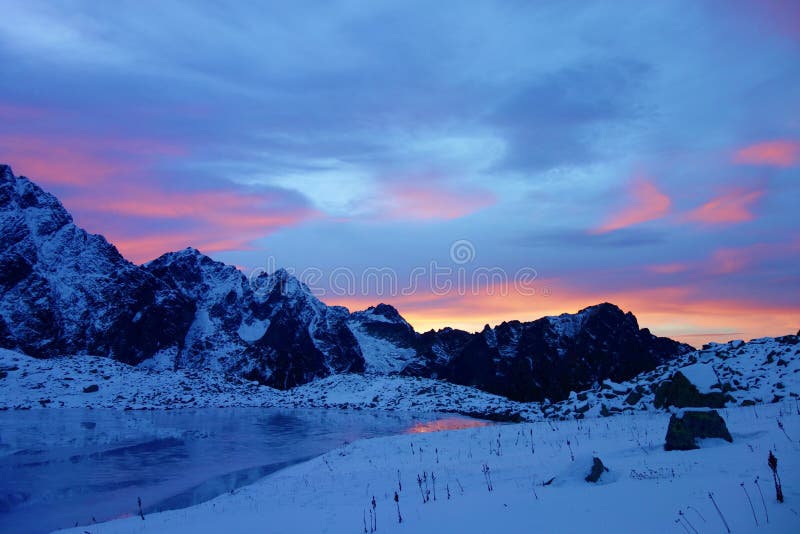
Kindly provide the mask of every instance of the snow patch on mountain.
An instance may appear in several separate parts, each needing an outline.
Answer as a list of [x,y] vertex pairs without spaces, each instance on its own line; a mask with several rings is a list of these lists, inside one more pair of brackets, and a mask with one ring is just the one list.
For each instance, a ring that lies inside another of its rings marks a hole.
[[[365,361],[365,372],[371,374],[395,374],[401,371],[418,356],[415,348],[403,348],[388,340],[368,334],[359,321],[348,321],[348,325],[358,342]],[[381,319],[380,322],[390,322],[385,319]]]
[[269,319],[260,319],[252,318],[248,320],[244,320],[237,331],[239,337],[245,341],[252,343],[260,339],[265,335],[270,323]]

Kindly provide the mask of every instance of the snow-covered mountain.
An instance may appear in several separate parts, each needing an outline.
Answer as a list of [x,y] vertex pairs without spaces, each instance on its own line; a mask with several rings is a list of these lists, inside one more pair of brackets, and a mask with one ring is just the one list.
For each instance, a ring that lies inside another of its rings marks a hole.
[[333,373],[364,371],[364,361],[357,341],[347,325],[349,313],[345,308],[327,306],[316,298],[306,286],[283,270],[261,275],[252,283],[236,268],[215,261],[190,247],[180,252],[168,253],[143,266],[144,270],[163,281],[182,296],[194,302],[197,309],[184,341],[184,346],[175,361],[165,363],[178,367],[211,369],[245,377],[279,389],[287,389]]
[[178,354],[193,314],[194,302],[182,296],[146,271],[127,261],[102,236],[89,234],[75,225],[71,217],[58,200],[24,177],[15,177],[8,166],[0,165],[0,327],[0,346],[19,349],[32,356],[45,357],[74,353],[102,354],[127,363],[135,364],[157,355]]
[[585,390],[607,379],[623,382],[689,351],[690,347],[640,329],[634,316],[607,302],[570,314],[527,322],[511,321],[475,334],[450,328],[418,334],[391,305],[382,304],[352,314],[345,308],[325,305],[301,282],[282,270],[249,281],[241,272],[190,249],[166,254],[142,267],[127,261],[102,236],[92,235],[77,227],[58,200],[24,177],[15,177],[8,166],[0,166],[0,346],[43,358],[66,354],[98,355],[158,369],[173,368],[207,369],[244,377],[282,390],[337,373],[360,373],[438,378],[520,400],[565,400],[571,391]]

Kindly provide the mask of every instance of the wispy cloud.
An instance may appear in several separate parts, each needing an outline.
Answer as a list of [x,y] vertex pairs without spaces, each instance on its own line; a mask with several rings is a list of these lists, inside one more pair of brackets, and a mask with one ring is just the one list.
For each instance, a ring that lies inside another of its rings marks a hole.
[[733,161],[738,164],[757,165],[779,167],[791,167],[797,164],[800,159],[800,141],[792,140],[774,140],[770,141],[765,141],[747,146],[736,151],[733,157]]
[[[65,205],[76,213],[78,223],[85,221],[90,230],[103,231],[125,256],[137,262],[150,260],[166,252],[192,246],[208,253],[251,249],[253,242],[279,230],[321,216],[307,201],[297,193],[277,188],[180,191],[163,191],[149,184],[144,187],[128,185],[113,189],[101,188],[91,197],[80,195],[65,198]],[[102,223],[109,218],[114,218],[114,224]]]
[[419,180],[412,182],[391,182],[384,185],[382,191],[384,197],[380,203],[380,210],[376,215],[380,218],[387,218],[399,220],[455,219],[462,217],[494,204],[496,200],[494,194],[490,191],[464,185],[453,184],[449,186],[434,183],[426,184]]
[[754,220],[755,216],[752,210],[753,206],[764,194],[764,190],[756,190],[750,191],[739,189],[735,189],[711,200],[686,214],[685,219],[692,221],[713,225],[732,224]]
[[591,231],[599,234],[610,232],[661,218],[668,214],[671,204],[671,199],[657,187],[653,181],[644,177],[639,177],[633,181],[627,194],[628,198],[628,204],[618,212],[609,217],[603,224]]

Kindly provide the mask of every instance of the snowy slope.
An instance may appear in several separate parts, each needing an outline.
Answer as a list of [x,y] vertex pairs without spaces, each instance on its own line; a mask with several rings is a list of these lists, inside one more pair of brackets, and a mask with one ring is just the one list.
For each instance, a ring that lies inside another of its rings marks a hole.
[[365,362],[365,372],[369,374],[396,374],[416,362],[418,358],[416,348],[417,336],[413,329],[399,314],[394,308],[385,304],[381,304],[375,307],[371,307],[366,310],[352,313],[347,324],[359,343]]
[[[729,406],[787,401],[796,402],[800,393],[800,344],[796,335],[779,338],[764,338],[745,343],[737,341],[726,344],[714,344],[703,350],[692,352],[651,372],[642,373],[633,380],[619,383],[605,381],[595,389],[572,392],[567,400],[556,403],[519,403],[472,388],[432,379],[401,376],[367,376],[360,374],[337,374],[285,391],[269,388],[233,375],[189,369],[168,370],[145,366],[132,367],[104,358],[80,356],[42,360],[0,349],[0,385],[4,389],[0,401],[0,409],[51,407],[120,407],[143,408],[205,406],[269,406],[432,411],[450,411],[503,420],[571,419],[655,410],[654,401],[656,387],[679,370],[696,379],[693,367],[707,366],[702,375],[706,380],[697,385],[706,389],[709,375],[719,376],[724,390],[730,397]],[[83,393],[83,387],[98,385],[98,392]]]
[[[77,356],[41,360],[0,348],[0,410],[85,407],[131,409],[207,407],[283,407],[400,410],[422,412],[452,412],[504,419],[522,417],[533,419],[540,416],[537,406],[518,403],[474,389],[433,380],[407,377],[367,377],[357,374],[334,375],[287,391],[278,390],[231,375],[191,369],[168,370],[143,366],[131,367],[103,357]],[[97,391],[83,392],[92,386],[97,386]]]
[[[724,520],[733,532],[797,532],[800,528],[797,504],[800,499],[800,415],[781,404],[760,407],[760,415],[747,408],[727,409],[724,414],[734,443],[706,439],[699,450],[664,452],[663,441],[669,415],[662,413],[640,414],[603,419],[496,426],[357,441],[308,462],[283,470],[254,484],[195,507],[146,516],[144,521],[136,516],[90,527],[91,534],[148,532],[199,533],[266,531],[274,533],[317,532],[362,532],[370,525],[373,497],[376,532],[416,533],[643,532],[725,532]],[[786,503],[777,503],[766,458],[770,449],[778,456]],[[595,455],[610,469],[595,483],[585,482]],[[399,523],[395,492],[403,522]],[[777,427],[780,421],[789,437]],[[66,532],[84,532],[85,527]]]
[[746,343],[740,340],[722,344],[712,343],[700,350],[685,354],[673,361],[650,372],[642,373],[632,380],[616,383],[607,380],[594,389],[581,392],[573,392],[567,401],[543,406],[543,410],[548,416],[567,417],[582,417],[652,409],[656,388],[663,381],[672,377],[676,371],[680,371],[702,392],[723,392],[731,397],[727,405],[769,403],[784,400],[796,401],[800,392],[800,337],[793,335],[783,337],[754,339]]

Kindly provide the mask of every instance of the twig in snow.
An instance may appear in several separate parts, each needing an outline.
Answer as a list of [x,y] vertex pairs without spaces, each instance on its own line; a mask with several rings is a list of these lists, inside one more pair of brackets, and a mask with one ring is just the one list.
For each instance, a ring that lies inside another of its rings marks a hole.
[[420,475],[418,473],[417,480],[419,489],[423,500],[423,504],[426,503],[425,494],[422,485],[422,479]]
[[725,518],[723,514],[717,504],[711,492],[708,492],[708,495],[719,515],[725,527],[727,532],[730,533],[731,531]]
[[779,428],[790,442],[792,442],[792,440],[788,435],[781,420],[779,419],[777,419],[777,424]]
[[138,502],[139,514],[142,520],[145,520],[145,517],[143,512],[141,498],[139,497],[137,497]]
[[754,508],[752,501],[748,493],[744,484],[744,482],[741,482],[740,485],[742,488],[745,494],[749,504],[753,515],[756,526],[758,526],[759,525]]
[[780,478],[777,472],[777,466],[778,460],[771,451],[769,451],[768,464],[773,473],[773,477],[775,485],[776,493],[776,497],[779,503],[784,503],[784,498]]
[[687,534],[691,534],[687,527],[681,522],[680,518],[676,518],[675,521],[675,523],[679,524],[684,530]]
[[759,492],[764,510],[765,512],[766,522],[769,523],[769,520],[767,508],[765,502],[764,496],[759,484],[759,479],[758,475],[754,481],[754,482]]
[[700,518],[703,522],[703,523],[707,523],[707,522],[702,514],[694,507],[690,505],[688,507],[687,505],[687,510],[693,510]]
[[490,469],[488,465],[489,464],[483,464],[482,467],[482,472],[483,472],[488,491],[491,492],[493,491],[493,487],[491,479]]
[[398,517],[398,523],[402,523],[402,518],[399,506],[399,497],[398,492],[394,492],[394,500],[396,504],[397,511]]
[[402,492],[402,486],[400,470],[398,468],[397,472],[398,480],[398,491]]
[[371,502],[372,512],[371,510],[373,524],[372,525],[372,532],[376,532],[377,530],[377,520],[376,505],[376,501],[374,495],[373,496]]
[[699,534],[697,530],[696,530],[688,519],[685,515],[681,510],[678,511],[679,519],[682,519],[695,534]]

